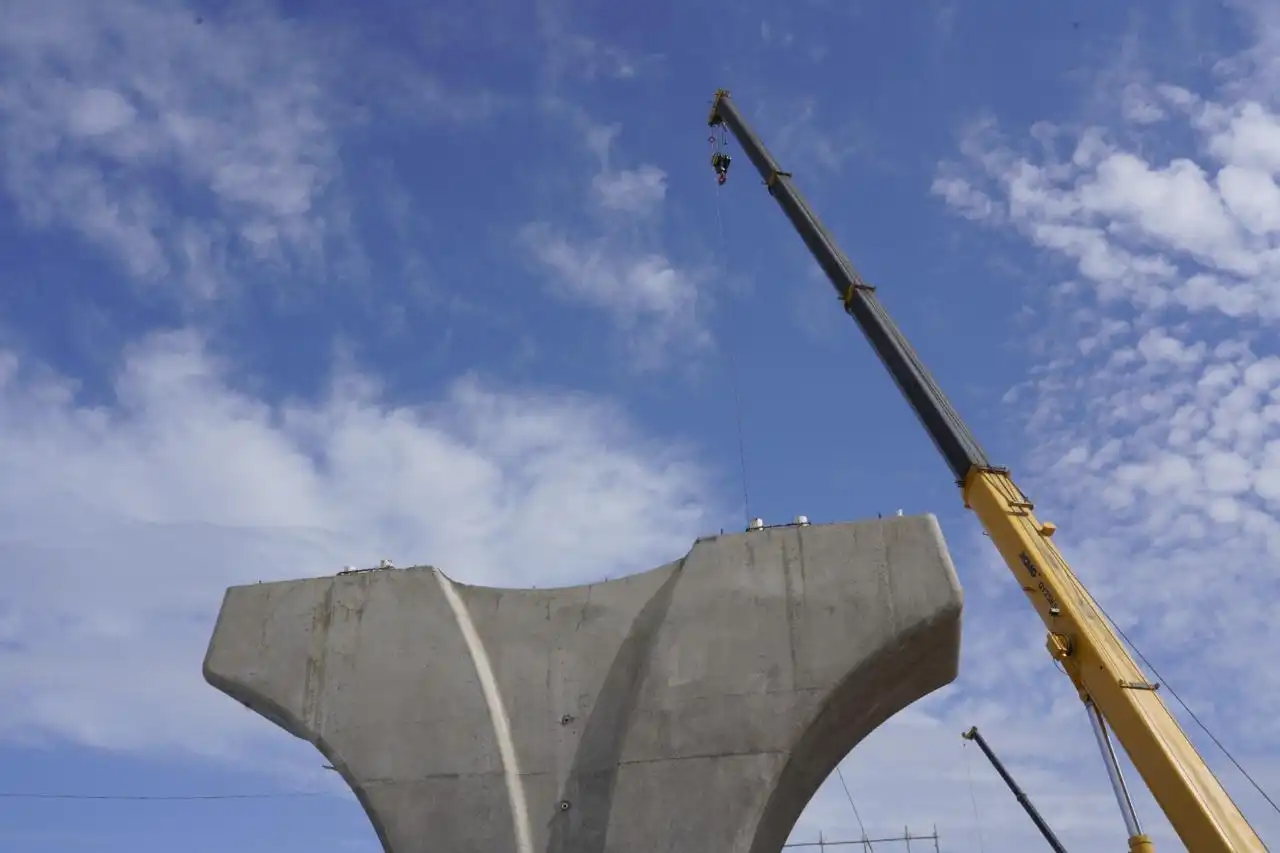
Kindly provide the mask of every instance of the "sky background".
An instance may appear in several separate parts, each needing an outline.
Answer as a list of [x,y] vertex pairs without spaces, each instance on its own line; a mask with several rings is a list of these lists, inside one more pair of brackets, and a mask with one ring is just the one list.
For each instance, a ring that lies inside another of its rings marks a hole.
[[[958,497],[951,476],[743,157],[717,192],[704,119],[713,90],[724,85],[869,280],[996,461],[1011,466],[1087,584],[1174,689],[1274,797],[1280,792],[1280,630],[1273,611],[1280,592],[1280,187],[1280,3],[1257,0],[1030,4],[953,0],[610,4],[577,0],[245,4],[6,0],[0,17],[0,793],[157,795],[325,792],[321,796],[187,802],[0,799],[0,848],[21,853],[377,850],[367,819],[310,748],[203,683],[200,665],[223,589],[230,584],[329,574],[346,565],[433,563],[464,582],[523,587],[618,576],[682,557],[695,538],[745,521],[736,424],[742,423],[749,513],[771,522],[937,513],[967,592],[961,678],[877,730],[842,765],[862,823],[871,836],[938,830],[944,851],[1013,851],[1044,843],[962,730],[978,724],[1070,849],[1120,848],[1125,834],[1082,708],[1044,653],[1040,623]],[[1271,847],[1280,844],[1280,817],[1191,722],[1191,734]],[[829,779],[792,838],[855,838],[861,830],[839,784]],[[1162,849],[1180,849],[1149,796],[1138,796],[1140,815]]]

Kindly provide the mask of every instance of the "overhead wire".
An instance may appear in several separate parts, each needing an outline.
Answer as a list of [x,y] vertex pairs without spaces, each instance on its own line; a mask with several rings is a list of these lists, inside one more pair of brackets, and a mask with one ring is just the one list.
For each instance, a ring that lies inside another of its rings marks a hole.
[[843,774],[841,767],[838,763],[836,767],[838,778],[857,821],[864,845],[868,851],[873,851],[872,843],[868,835]]
[[230,800],[260,800],[332,796],[335,792],[311,791],[295,791],[291,792],[269,792],[234,794],[153,795],[103,794],[88,794],[41,792],[0,792],[0,799],[17,800],[62,800],[85,801],[207,801]]

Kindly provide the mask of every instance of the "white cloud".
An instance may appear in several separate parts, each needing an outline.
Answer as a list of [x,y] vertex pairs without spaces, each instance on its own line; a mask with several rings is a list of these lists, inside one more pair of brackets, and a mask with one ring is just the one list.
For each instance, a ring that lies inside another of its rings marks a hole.
[[1001,215],[998,206],[987,194],[977,189],[963,178],[952,175],[947,176],[939,175],[932,184],[932,191],[943,198],[949,206],[967,218],[979,221],[989,220]]
[[636,368],[651,369],[667,365],[673,355],[697,350],[708,345],[711,339],[700,321],[699,309],[703,307],[698,288],[704,277],[678,267],[660,251],[646,251],[610,234],[597,238],[573,238],[546,223],[532,223],[521,231],[521,241],[534,259],[547,269],[550,289],[557,295],[607,312],[625,335],[626,348]]
[[[1190,97],[1184,90],[1162,87],[1162,98],[1172,106],[1182,106],[1188,129],[1198,134],[1203,163],[1190,154],[1152,163],[1139,152],[1126,149],[1101,127],[1077,133],[1043,124],[1037,131],[1070,148],[1070,158],[1021,156],[984,126],[966,141],[968,168],[948,163],[935,182],[934,191],[970,218],[991,218],[1006,205],[1015,225],[1035,244],[1074,261],[1083,280],[1103,299],[1126,298],[1151,311],[1174,305],[1198,313],[1217,311],[1236,318],[1247,314],[1273,318],[1280,310],[1280,299],[1271,283],[1280,272],[1280,160],[1280,116],[1259,102],[1219,103]],[[993,204],[982,201],[995,194]]]
[[794,33],[788,31],[778,32],[775,27],[767,20],[760,21],[760,38],[767,45],[776,45],[782,48],[790,48],[795,41],[795,37]]
[[818,97],[806,96],[798,99],[788,96],[784,106],[771,99],[763,100],[760,108],[762,116],[760,123],[778,127],[771,134],[771,148],[777,152],[784,168],[790,163],[807,164],[810,170],[815,168],[838,174],[853,157],[872,157],[872,135],[869,129],[854,119],[846,118],[835,122],[831,115],[821,111]]
[[635,54],[599,40],[561,30],[551,30],[543,31],[549,42],[549,48],[555,67],[562,72],[569,70],[584,80],[591,81],[601,78],[616,80],[631,80],[652,71],[663,63],[665,58],[660,54]]
[[615,150],[622,126],[597,122],[571,102],[552,98],[544,106],[576,132],[592,164],[586,212],[590,225],[585,229],[547,220],[528,222],[517,234],[518,244],[546,275],[548,291],[557,297],[605,312],[620,331],[632,367],[643,371],[669,366],[675,359],[708,347],[712,340],[703,320],[709,304],[707,286],[712,280],[709,271],[679,262],[667,249],[661,228],[667,173],[652,164],[618,168]]
[[0,687],[9,698],[0,709],[0,738],[53,737],[113,749],[174,750],[222,756],[238,749],[286,746],[277,732],[203,684],[199,665],[225,585],[322,574],[391,557],[400,565],[426,561],[470,582],[521,586],[618,575],[655,566],[682,553],[714,524],[704,499],[702,474],[686,455],[638,435],[616,408],[581,396],[496,389],[475,379],[459,379],[440,400],[416,408],[387,402],[371,380],[354,372],[338,376],[324,401],[270,404],[237,391],[195,335],[157,334],[129,352],[114,384],[115,406],[103,408],[79,401],[75,384],[8,353],[0,363],[0,481],[19,486],[0,491],[0,552],[7,567],[0,605]]
[[53,3],[9,2],[0,15],[0,58],[6,70],[0,92],[0,137],[4,143],[3,184],[32,224],[70,227],[118,259],[132,276],[152,281],[177,277],[203,296],[225,272],[212,267],[215,256],[184,251],[183,236],[196,231],[205,242],[235,246],[254,260],[313,261],[334,228],[320,208],[340,174],[336,145],[329,128],[320,61],[298,31],[263,14],[248,20],[208,20],[199,25],[185,9],[126,2],[107,5],[61,0]]
[[78,93],[69,107],[67,119],[68,129],[73,136],[101,136],[121,130],[134,121],[138,111],[122,96],[116,91],[99,88],[91,88]]
[[[1196,94],[1176,85],[1131,86],[1118,92],[1128,126],[1119,128],[1037,125],[1024,146],[1000,135],[990,123],[976,125],[962,142],[962,160],[942,165],[933,191],[961,215],[993,225],[1010,225],[1033,246],[1070,266],[1065,280],[1028,293],[1034,304],[1049,302],[1052,325],[1033,331],[1033,342],[1046,344],[1027,381],[1008,397],[1012,413],[1025,419],[1032,445],[1020,462],[1027,488],[1063,527],[1064,546],[1086,582],[1188,702],[1273,790],[1280,773],[1280,673],[1272,662],[1280,631],[1265,613],[1280,595],[1280,351],[1271,328],[1280,310],[1280,111],[1250,80],[1235,77],[1216,91]],[[1259,827],[1276,832],[1275,814],[1229,769],[1224,776]],[[1189,722],[1187,729],[1219,770],[1224,761]],[[1259,31],[1258,43],[1274,51],[1273,30]]]
[[559,0],[544,1],[537,5],[538,33],[545,49],[544,68],[550,88],[555,89],[568,78],[593,83],[601,80],[628,81],[652,73],[663,66],[666,57],[657,53],[641,53],[626,49],[607,40],[586,34],[575,27],[575,13]]
[[[0,687],[15,700],[0,706],[0,737],[53,736],[115,749],[261,753],[284,742],[279,731],[204,686],[198,667],[224,585],[329,572],[347,563],[430,561],[469,581],[517,585],[639,570],[684,552],[694,536],[714,526],[696,465],[635,433],[612,407],[580,397],[512,391],[462,379],[436,402],[418,408],[388,403],[370,377],[344,372],[323,401],[266,402],[238,390],[196,337],[156,335],[129,353],[109,409],[83,402],[74,385],[10,353],[0,359],[0,479],[22,487],[0,491],[0,550],[10,568],[0,600]],[[1056,291],[1056,347],[1009,399],[1032,419],[1029,489],[1062,525],[1064,542],[1089,584],[1206,718],[1276,785],[1280,671],[1271,666],[1280,494],[1280,357],[1266,332],[1275,313],[1276,117],[1268,102],[1152,86],[1123,90],[1125,115],[1142,133],[1193,131],[1197,145],[1163,161],[1101,127],[1070,134],[1042,125],[1036,136],[1070,142],[1062,157],[1024,156],[979,124],[964,145],[965,161],[938,175],[937,192],[975,221],[1015,224],[1031,243],[1074,264],[1077,273]],[[9,4],[0,15],[0,51],[9,87],[0,86],[7,188],[33,222],[73,228],[108,249],[139,279],[181,275],[197,293],[216,294],[236,246],[248,256],[316,258],[335,221],[323,214],[342,178],[324,77],[302,33],[279,21],[203,22],[136,4]],[[1042,631],[985,540],[947,529],[968,594],[962,681],[877,731],[845,764],[846,778],[872,835],[939,825],[944,847],[1010,849],[1040,843],[1024,815],[974,751],[960,748],[959,730],[976,722],[1073,849],[1123,843],[1121,826],[1078,702],[1042,651]],[[584,135],[599,167],[590,180],[592,231],[538,223],[524,230],[525,247],[551,272],[553,292],[607,312],[637,356],[662,358],[687,341],[703,342],[701,276],[681,268],[641,226],[660,219],[666,177],[652,165],[619,170],[608,163],[618,127],[591,126]],[[805,133],[816,114],[802,102],[788,143],[823,168],[838,169],[866,140],[852,125],[830,139]],[[857,836],[852,814],[834,778],[811,806],[796,836]],[[565,35],[560,61],[588,59],[582,75],[628,75],[623,55]],[[416,102],[461,118],[478,114],[424,86]],[[159,174],[205,204],[179,204],[148,181]],[[104,34],[125,40],[118,55]],[[968,801],[971,770],[978,807]]]
[[593,177],[592,184],[597,203],[607,210],[638,214],[651,213],[660,206],[666,196],[666,172],[650,164],[645,164],[635,169],[626,169],[611,173],[601,172]]
[[18,0],[0,5],[0,184],[31,227],[68,229],[117,262],[128,276],[151,284],[182,285],[167,291],[183,298],[206,299],[261,276],[263,271],[304,273],[311,282],[341,264],[358,269],[364,261],[351,220],[341,152],[344,135],[381,109],[411,120],[466,121],[487,116],[497,104],[482,92],[461,99],[393,53],[356,57],[359,35],[275,17],[266,9],[200,16],[178,5],[123,0],[106,4],[77,0]]
[[1165,119],[1167,115],[1163,107],[1144,87],[1137,83],[1132,83],[1123,88],[1122,103],[1122,113],[1125,120],[1132,123],[1141,125],[1154,124]]

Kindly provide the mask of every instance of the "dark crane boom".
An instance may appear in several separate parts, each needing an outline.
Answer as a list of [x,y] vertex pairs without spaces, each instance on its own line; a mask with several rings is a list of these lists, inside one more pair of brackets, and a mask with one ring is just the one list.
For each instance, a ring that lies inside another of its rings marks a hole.
[[790,173],[782,171],[770,153],[742,119],[726,92],[720,91],[713,106],[710,124],[724,124],[735,136],[776,200],[826,274],[851,317],[855,320],[917,415],[959,482],[975,467],[988,467],[984,451],[955,411],[912,347],[880,304],[873,287],[867,284],[793,186]]
[[982,751],[1027,813],[1055,853],[1066,853],[1065,849],[1029,798],[1012,777],[979,732],[975,725],[961,735],[966,739],[976,742]]

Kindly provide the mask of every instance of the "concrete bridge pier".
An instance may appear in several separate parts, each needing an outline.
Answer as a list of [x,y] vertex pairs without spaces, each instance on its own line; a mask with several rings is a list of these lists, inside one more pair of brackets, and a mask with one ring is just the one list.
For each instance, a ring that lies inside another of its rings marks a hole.
[[465,586],[426,566],[230,588],[203,665],[207,681],[296,736],[315,744],[354,790],[389,853],[777,853],[820,783],[858,742],[894,713],[954,679],[958,671],[962,594],[935,517],[929,515],[847,523],[776,528],[700,539],[684,558],[643,573],[603,583],[557,589],[519,590]]

